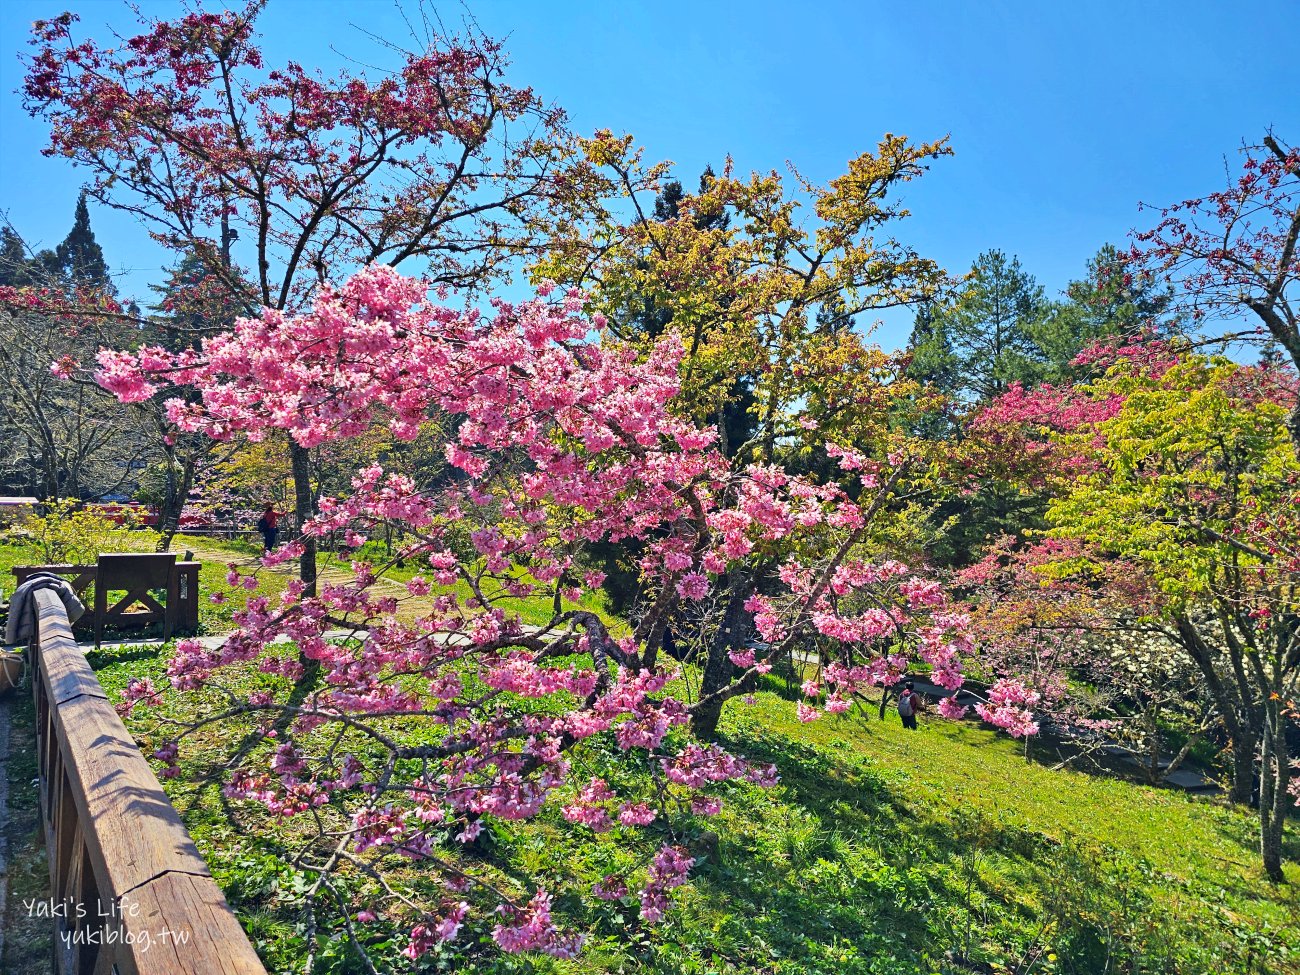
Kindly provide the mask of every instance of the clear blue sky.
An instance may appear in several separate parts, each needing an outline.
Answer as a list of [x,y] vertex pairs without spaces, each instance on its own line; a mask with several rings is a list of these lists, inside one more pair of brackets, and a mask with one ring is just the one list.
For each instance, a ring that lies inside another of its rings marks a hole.
[[[783,168],[787,159],[819,182],[839,174],[847,161],[888,130],[925,140],[950,133],[956,153],[907,191],[914,216],[901,236],[954,271],[964,270],[980,250],[996,247],[1017,255],[1051,292],[1062,289],[1103,241],[1120,242],[1140,220],[1137,201],[1166,202],[1202,194],[1224,183],[1224,157],[1272,124],[1286,141],[1300,141],[1300,4],[1293,0],[1256,0],[1246,10],[1225,0],[1073,0],[948,0],[780,2],[645,0],[468,0],[467,7],[490,35],[507,37],[514,64],[511,78],[566,108],[579,131],[605,127],[634,134],[651,158],[672,158],[685,182],[730,152],[741,171]],[[83,33],[104,37],[107,22],[128,31],[130,20],[119,0],[8,0],[0,8],[0,208],[29,240],[52,247],[68,231],[81,174],[63,162],[39,156],[44,134],[14,96],[29,21],[68,9],[81,13]],[[390,0],[273,0],[260,23],[270,63],[291,59],[328,68],[341,63],[337,51],[363,59],[375,56],[375,45],[351,25],[401,40],[406,31]],[[130,219],[96,208],[91,223],[128,293],[141,294],[165,259]],[[878,334],[886,347],[902,343],[910,319],[894,317]],[[180,8],[170,0],[141,0],[146,12],[164,17]],[[456,23],[465,8],[449,2],[437,5],[446,20]]]

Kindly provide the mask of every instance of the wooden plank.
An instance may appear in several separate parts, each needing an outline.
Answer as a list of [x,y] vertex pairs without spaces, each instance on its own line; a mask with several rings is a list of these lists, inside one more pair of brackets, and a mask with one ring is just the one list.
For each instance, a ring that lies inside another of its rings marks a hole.
[[68,575],[76,573],[91,572],[97,572],[97,565],[73,564],[52,564],[50,565],[37,565],[15,566],[10,569],[12,573],[22,579],[38,572],[48,572],[60,575]]
[[120,893],[129,891],[170,870],[206,875],[208,869],[150,767],[111,706],[102,698],[80,697],[61,705],[55,714],[55,731],[63,755],[76,757],[66,768],[82,829],[105,889]]
[[178,605],[174,623],[178,630],[189,633],[197,632],[199,622],[200,562],[179,562],[177,566],[177,584],[175,588],[178,594]]
[[[210,879],[181,874],[167,874],[128,894],[119,905],[122,927],[127,939],[136,942],[137,950],[133,952],[136,975],[177,975],[184,972],[200,975],[265,975],[265,970],[254,949],[215,884]],[[137,949],[146,945],[150,946],[144,952]]]
[[16,584],[20,585],[32,575],[43,572],[67,577],[71,576],[70,584],[80,597],[95,580],[97,573],[97,566],[93,565],[58,564],[54,565],[16,566],[10,569],[16,580]]
[[94,944],[65,944],[70,950],[55,953],[66,975],[97,975],[112,971],[127,975],[266,975],[265,970],[152,770],[106,697],[79,648],[72,641],[66,615],[56,593],[43,590],[35,594],[39,627],[35,695],[39,704],[48,701],[48,746],[42,753],[43,798],[53,889],[85,901],[90,916],[73,927],[78,935],[98,935]]
[[105,693],[85,659],[84,653],[75,643],[64,606],[54,590],[43,589],[33,593],[40,639],[37,648],[41,675],[51,708],[55,708],[67,701],[82,695],[108,700]]

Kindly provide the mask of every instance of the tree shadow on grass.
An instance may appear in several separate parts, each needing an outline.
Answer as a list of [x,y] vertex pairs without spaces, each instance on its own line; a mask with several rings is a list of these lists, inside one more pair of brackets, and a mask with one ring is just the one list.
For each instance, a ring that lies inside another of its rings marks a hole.
[[[930,959],[941,958],[944,972],[991,971],[991,966],[1026,966],[1050,948],[1058,954],[1058,971],[1070,974],[1101,971],[1118,943],[1159,970],[1168,970],[1178,948],[1158,934],[1167,909],[1152,898],[1146,864],[1131,855],[1067,833],[1064,839],[1012,817],[961,807],[931,809],[909,804],[905,777],[888,775],[853,753],[792,741],[778,734],[747,730],[727,736],[721,743],[752,760],[775,763],[781,775],[781,799],[796,809],[780,828],[817,834],[801,849],[805,862],[798,871],[754,857],[757,851],[733,840],[724,849],[723,868],[701,868],[698,880],[759,924],[766,940],[810,959],[836,935],[911,961],[900,945],[923,944]],[[804,870],[822,870],[829,882],[791,890],[790,880]],[[834,883],[845,870],[853,874],[848,885]],[[817,859],[841,866],[821,869]]]
[[868,760],[861,758],[851,762],[829,755],[822,749],[778,735],[748,731],[718,735],[718,744],[735,754],[744,755],[748,762],[775,765],[780,773],[780,783],[796,803],[808,810],[827,809],[839,804],[858,809],[869,816],[887,810],[892,815],[906,815],[905,807],[894,798],[889,779],[868,766]]

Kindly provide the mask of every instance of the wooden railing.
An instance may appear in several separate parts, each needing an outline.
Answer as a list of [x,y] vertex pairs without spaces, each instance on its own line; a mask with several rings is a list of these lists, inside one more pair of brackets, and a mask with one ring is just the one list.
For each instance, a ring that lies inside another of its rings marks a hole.
[[37,625],[31,648],[41,800],[51,878],[51,906],[56,919],[55,968],[62,975],[267,975],[263,966],[161,786],[123,724],[73,638],[66,611],[56,593],[49,589],[35,592]]

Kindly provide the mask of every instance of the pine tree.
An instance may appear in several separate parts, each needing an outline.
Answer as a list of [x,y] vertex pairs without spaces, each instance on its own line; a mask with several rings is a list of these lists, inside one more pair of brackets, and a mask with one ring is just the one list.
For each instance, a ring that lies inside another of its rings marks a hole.
[[680,214],[680,204],[685,195],[682,183],[678,180],[672,180],[664,184],[663,188],[656,197],[654,205],[654,219],[659,222],[664,222],[677,218]]
[[[639,300],[637,307],[630,308],[626,316],[628,334],[640,334],[653,339],[661,336],[673,319],[672,309],[661,304],[648,296]],[[669,180],[655,198],[653,213],[655,222],[663,223],[678,219],[681,215],[681,204],[687,198],[680,180]],[[731,218],[724,210],[712,211],[697,211],[693,221],[698,230],[726,230]],[[706,166],[699,179],[700,193],[704,193],[715,174],[710,166]]]
[[820,333],[832,333],[846,331],[852,328],[854,324],[854,316],[848,312],[847,304],[841,294],[836,293],[822,302],[817,311],[815,318],[816,330]]
[[1105,243],[1088,262],[1085,278],[1070,282],[1066,289],[1067,301],[1054,304],[1033,331],[1035,341],[1049,361],[1048,381],[1056,382],[1070,379],[1076,372],[1069,363],[1093,341],[1115,338],[1133,339],[1141,335],[1167,337],[1180,331],[1180,320],[1172,313],[1173,291],[1170,283],[1128,270],[1117,248]]
[[28,257],[21,237],[10,226],[4,226],[0,231],[0,286],[8,286],[21,287],[30,283],[28,279],[30,274]]
[[[215,254],[192,250],[183,256],[176,266],[168,271],[165,284],[150,287],[159,297],[159,302],[150,309],[157,313],[150,321],[158,332],[161,344],[172,350],[196,344],[204,336],[229,329],[239,315],[254,314],[255,309],[248,307],[243,296],[252,290],[241,291],[237,284],[242,280],[236,269],[218,275],[215,264],[219,259]],[[231,278],[237,283],[233,286],[229,283]]]
[[111,294],[115,292],[102,251],[91,228],[85,192],[79,196],[75,212],[74,225],[64,240],[56,249],[59,269],[69,282]]
[[910,360],[907,370],[908,378],[947,392],[955,390],[958,381],[957,362],[946,332],[938,323],[936,311],[932,303],[926,302],[919,307],[906,348]]
[[1049,308],[1042,287],[1023,269],[1018,259],[995,249],[980,254],[950,307],[937,311],[934,326],[951,348],[956,374],[954,393],[968,401],[985,402],[1003,393],[1013,381],[1033,385],[1044,377],[1047,366],[1046,357],[1035,340],[1035,332]]

